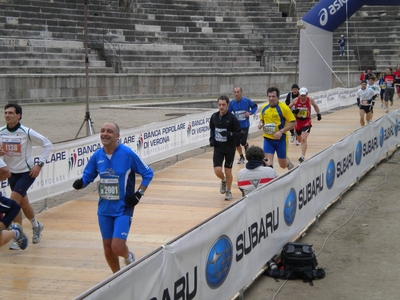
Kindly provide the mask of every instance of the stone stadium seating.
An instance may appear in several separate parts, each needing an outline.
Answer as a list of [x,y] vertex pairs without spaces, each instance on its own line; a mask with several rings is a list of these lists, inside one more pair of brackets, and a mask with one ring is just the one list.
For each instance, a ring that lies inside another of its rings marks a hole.
[[[196,1],[192,0],[138,0],[134,2],[127,0],[87,0],[88,51],[91,73],[186,73],[289,72],[295,72],[297,52],[297,35],[296,22],[318,1],[296,0],[296,15],[288,16],[279,11],[279,5],[273,0]],[[84,73],[84,1],[71,0],[0,0],[0,70],[3,74],[40,73]],[[348,69],[363,69],[367,66],[373,66],[379,69],[396,65],[399,59],[400,7],[378,7],[365,7],[334,33],[334,42],[342,33],[346,33],[350,49],[348,58],[339,57],[336,42],[333,51],[333,70],[344,71]],[[373,49],[379,49],[379,55],[373,55]]]
[[[364,6],[344,24],[341,25],[335,32],[333,36],[333,70],[338,71],[357,70],[365,70],[367,66],[379,71],[383,71],[390,66],[395,67],[400,61],[400,33],[400,6]],[[301,18],[306,13],[319,1],[300,0],[296,0],[297,17]],[[341,34],[345,34],[349,48],[349,57],[339,57],[339,47],[336,42],[339,38]],[[379,49],[379,54],[373,55],[373,49]]]
[[[388,67],[395,67],[400,61],[400,54],[399,50],[400,42],[400,6],[387,7],[383,6],[365,6],[352,17],[348,23],[348,38],[349,45],[358,65],[358,70],[364,70],[368,67],[379,72],[383,71]],[[334,38],[338,38],[341,33],[346,34],[347,29],[344,23],[338,30]],[[348,67],[343,62],[340,64],[336,63],[336,69]],[[378,49],[380,54],[374,55],[374,49]],[[336,51],[334,54],[338,53],[336,44]],[[356,68],[353,63],[354,70]]]
[[[287,24],[274,4],[270,1],[215,1],[211,2],[187,1],[162,1],[158,0],[138,1],[133,12],[124,12],[116,0],[111,1],[89,0],[87,7],[88,41],[90,57],[90,72],[110,73],[116,71],[112,67],[116,61],[120,71],[131,73],[153,72],[157,73],[186,72],[190,73],[261,72],[265,70],[251,50],[257,48],[267,49],[269,24],[280,24],[283,29]],[[1,32],[0,45],[0,69],[4,74],[29,73],[80,73],[83,69],[84,53],[83,2],[79,1],[3,0],[0,4],[0,28]],[[282,42],[286,43],[281,33]]]

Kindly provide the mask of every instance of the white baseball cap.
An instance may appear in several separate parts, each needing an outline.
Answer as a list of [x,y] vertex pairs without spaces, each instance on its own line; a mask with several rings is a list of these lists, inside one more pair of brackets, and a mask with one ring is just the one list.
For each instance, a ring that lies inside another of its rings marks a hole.
[[299,94],[302,95],[306,95],[308,92],[307,88],[303,87],[299,90]]

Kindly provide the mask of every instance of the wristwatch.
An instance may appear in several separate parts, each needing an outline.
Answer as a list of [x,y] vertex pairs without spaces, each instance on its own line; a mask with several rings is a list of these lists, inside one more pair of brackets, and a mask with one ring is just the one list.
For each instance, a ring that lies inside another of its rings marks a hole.
[[40,161],[36,164],[40,167],[43,167],[44,166],[44,162],[42,161]]
[[144,190],[140,189],[138,189],[138,191],[143,197],[144,193]]

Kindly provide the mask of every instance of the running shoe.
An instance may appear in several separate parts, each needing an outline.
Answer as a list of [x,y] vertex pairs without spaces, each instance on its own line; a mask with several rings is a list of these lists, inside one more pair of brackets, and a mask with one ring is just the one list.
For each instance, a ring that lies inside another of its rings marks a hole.
[[227,190],[225,196],[225,200],[231,200],[233,198],[232,194],[230,190]]
[[245,151],[246,152],[249,147],[248,143],[246,143],[244,147]]
[[287,169],[290,170],[294,168],[294,166],[292,162],[291,162],[289,158],[287,158],[288,164]]
[[19,235],[18,239],[14,239],[15,243],[19,246],[19,248],[23,250],[27,248],[28,244],[28,239],[24,232],[23,232],[22,228],[19,223],[14,223],[12,227],[12,229],[18,231]]
[[43,223],[42,223],[38,221],[38,227],[36,227],[32,228],[33,232],[32,242],[35,244],[40,242],[42,236],[41,233],[43,231],[44,227]]
[[300,146],[302,144],[296,140],[296,146]]
[[386,108],[386,113],[389,113],[389,108]]
[[390,106],[393,106],[393,101],[390,101]]
[[10,245],[9,249],[12,250],[20,250],[20,248],[18,244],[14,239],[13,241]]
[[291,134],[290,141],[292,144],[295,140],[295,136],[293,135],[292,136]]
[[299,162],[301,163],[304,162],[305,158],[306,157],[302,156],[299,158]]
[[226,179],[225,179],[221,181],[220,192],[221,194],[225,194],[226,192]]
[[129,252],[129,254],[128,258],[124,259],[126,266],[127,266],[135,261],[135,257],[133,253],[131,252]]
[[238,164],[244,164],[245,162],[245,160],[243,156],[241,156],[238,160]]

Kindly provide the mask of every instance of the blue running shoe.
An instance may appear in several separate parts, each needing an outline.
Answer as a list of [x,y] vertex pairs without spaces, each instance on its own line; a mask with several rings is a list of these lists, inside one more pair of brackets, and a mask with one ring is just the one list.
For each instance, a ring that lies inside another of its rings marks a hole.
[[19,237],[15,241],[22,250],[26,249],[28,245],[28,239],[24,232],[23,231],[21,225],[17,223],[14,223],[12,227],[12,229],[18,231],[19,233]]

